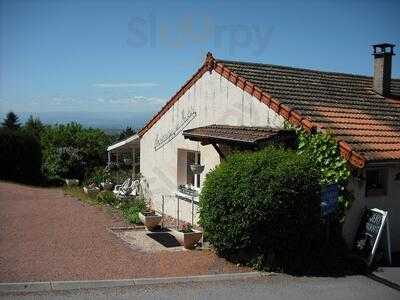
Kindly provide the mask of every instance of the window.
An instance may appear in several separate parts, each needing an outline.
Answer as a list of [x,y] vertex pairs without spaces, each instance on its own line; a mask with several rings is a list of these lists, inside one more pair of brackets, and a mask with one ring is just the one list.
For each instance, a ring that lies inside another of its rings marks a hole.
[[386,195],[387,181],[387,170],[385,169],[368,169],[370,170],[366,170],[366,195],[367,197],[376,196],[381,196]]
[[194,164],[200,164],[200,152],[183,149],[178,149],[177,162],[177,182],[178,186],[183,185],[189,185],[195,188],[200,188],[200,175],[196,175],[192,172],[191,165]]

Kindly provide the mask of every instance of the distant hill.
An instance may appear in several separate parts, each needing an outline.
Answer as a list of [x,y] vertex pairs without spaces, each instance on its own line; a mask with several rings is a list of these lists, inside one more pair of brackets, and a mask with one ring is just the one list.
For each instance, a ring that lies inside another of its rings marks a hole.
[[[38,113],[24,112],[15,112],[19,117],[21,122],[23,123],[28,119],[31,114],[36,117],[40,117],[41,121],[47,124],[66,123],[74,121],[79,123],[86,127],[100,128],[110,134],[117,134],[128,126],[134,129],[139,129],[150,119],[153,114],[152,112],[142,113],[144,112],[69,112],[42,112]],[[1,121],[4,118],[7,112],[0,112]]]

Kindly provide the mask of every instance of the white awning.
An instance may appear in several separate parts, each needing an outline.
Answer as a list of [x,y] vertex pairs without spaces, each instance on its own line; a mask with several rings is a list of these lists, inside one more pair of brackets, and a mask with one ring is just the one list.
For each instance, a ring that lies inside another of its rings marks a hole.
[[129,149],[131,149],[140,145],[140,139],[139,135],[136,134],[126,139],[114,144],[109,146],[106,151],[117,152]]

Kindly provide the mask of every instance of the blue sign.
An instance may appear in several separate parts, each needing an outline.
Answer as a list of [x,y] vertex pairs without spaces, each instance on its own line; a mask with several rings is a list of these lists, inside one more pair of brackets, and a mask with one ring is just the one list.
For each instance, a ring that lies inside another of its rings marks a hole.
[[327,186],[326,186],[322,189],[321,196],[321,205],[322,215],[324,216],[328,215],[332,213],[336,210],[337,206],[338,199],[339,193],[339,188],[337,184],[332,184]]

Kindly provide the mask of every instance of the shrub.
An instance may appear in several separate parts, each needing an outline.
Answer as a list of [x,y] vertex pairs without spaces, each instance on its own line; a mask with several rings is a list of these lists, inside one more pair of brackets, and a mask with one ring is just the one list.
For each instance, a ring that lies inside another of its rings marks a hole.
[[118,204],[119,201],[115,196],[112,191],[103,191],[98,194],[97,195],[97,201],[104,204],[108,204],[114,206],[117,204]]
[[312,259],[314,246],[319,243],[321,232],[320,205],[320,187],[319,182],[320,174],[312,160],[295,152],[279,148],[269,147],[264,150],[252,153],[240,153],[232,155],[207,175],[200,197],[200,223],[204,230],[205,238],[209,240],[219,254],[231,259],[249,261],[258,266],[287,271],[302,270]]
[[42,178],[41,174],[42,154],[40,145],[36,138],[32,135],[22,131],[16,130],[0,129],[0,178],[3,179],[29,183],[40,183]]
[[125,218],[129,223],[136,224],[140,223],[139,214],[139,212],[142,212],[146,210],[146,203],[144,199],[140,198],[132,201],[128,201],[123,204],[121,208],[123,212],[123,214]]
[[103,167],[97,167],[95,168],[94,168],[91,174],[90,174],[85,182],[85,186],[86,185],[93,183],[100,187],[101,183],[111,179],[111,176],[107,169]]

